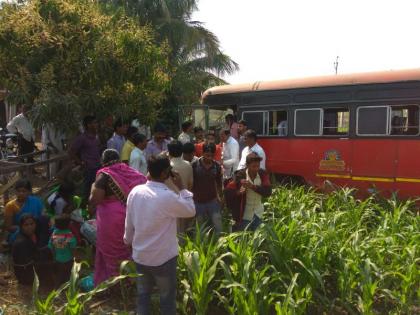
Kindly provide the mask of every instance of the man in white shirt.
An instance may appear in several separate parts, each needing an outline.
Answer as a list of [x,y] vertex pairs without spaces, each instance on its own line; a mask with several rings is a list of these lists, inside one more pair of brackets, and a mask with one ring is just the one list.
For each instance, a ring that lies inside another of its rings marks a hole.
[[193,185],[193,172],[191,164],[182,158],[183,150],[183,146],[181,142],[175,140],[168,144],[168,151],[170,159],[171,168],[180,175],[183,185],[187,190],[191,190]]
[[220,132],[220,138],[222,145],[223,143],[222,154],[223,178],[225,183],[233,177],[234,173],[237,169],[239,162],[239,144],[236,139],[233,138],[230,134],[230,129],[222,129]]
[[[9,132],[18,134],[18,154],[21,155],[28,154],[33,152],[35,147],[34,142],[35,137],[33,127],[29,120],[27,116],[28,109],[29,109],[27,105],[22,105],[20,109],[21,109],[21,113],[16,116],[7,124],[7,128]],[[29,163],[35,162],[32,156],[27,159],[28,164]]]
[[264,151],[262,147],[258,145],[257,140],[257,135],[255,131],[251,129],[248,129],[244,134],[246,146],[243,150],[241,155],[241,159],[239,163],[238,170],[247,168],[246,167],[246,158],[249,154],[253,152],[257,154],[258,156],[262,158],[261,162],[260,163],[260,168],[264,170],[266,169],[266,156]]
[[135,146],[133,150],[131,152],[129,162],[129,166],[137,170],[146,176],[147,174],[147,162],[146,155],[144,151],[147,146],[147,141],[146,136],[142,134],[137,133],[133,135],[132,139]]
[[[170,164],[173,170],[180,175],[182,181],[183,187],[190,191],[192,190],[193,184],[193,170],[191,164],[183,159],[182,155],[183,153],[183,146],[181,142],[175,140],[168,144],[168,151],[170,160]],[[178,233],[184,233],[190,224],[191,220],[188,218],[178,218],[177,223],[177,227]],[[166,183],[168,187],[178,193],[178,190],[170,178]]]
[[[127,202],[127,210],[125,226],[124,242],[132,247],[132,256],[137,268],[137,272],[143,275],[137,278],[138,299],[137,310],[138,314],[150,314],[150,302],[154,284],[158,286],[160,297],[160,313],[167,315],[176,315],[176,262],[178,254],[177,226],[176,222],[177,218],[186,218],[195,216],[195,210],[192,193],[184,188],[180,176],[172,172],[169,159],[162,155],[149,158],[148,170],[151,178],[146,184],[137,186],[130,192]],[[173,181],[180,191],[179,195],[170,190],[164,183],[172,175]]]
[[[49,150],[50,157],[54,155],[61,154],[64,152],[64,143],[65,137],[63,132],[58,130],[51,124],[44,124],[42,128],[42,134],[41,139],[43,150]],[[59,169],[60,162],[53,162],[49,164],[50,179],[54,177]],[[46,153],[42,158],[46,159],[48,155]]]
[[182,132],[178,137],[178,141],[179,141],[183,144],[190,142],[191,142],[191,138],[190,134],[193,128],[193,125],[191,121],[187,121],[183,123],[181,127],[182,128]]

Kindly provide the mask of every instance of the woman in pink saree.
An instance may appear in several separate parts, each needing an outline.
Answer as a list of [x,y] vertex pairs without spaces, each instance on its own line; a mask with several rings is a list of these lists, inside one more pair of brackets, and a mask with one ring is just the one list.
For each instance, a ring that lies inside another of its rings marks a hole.
[[126,209],[126,200],[129,193],[135,186],[146,183],[147,179],[144,175],[121,162],[118,152],[112,149],[104,150],[102,157],[102,167],[97,173],[95,182],[92,188],[89,203],[92,208],[96,208],[96,222],[97,228],[96,249],[94,279],[95,286],[108,279],[119,274],[119,267],[121,262],[125,260],[131,259],[131,250],[124,244],[123,239],[125,225]]

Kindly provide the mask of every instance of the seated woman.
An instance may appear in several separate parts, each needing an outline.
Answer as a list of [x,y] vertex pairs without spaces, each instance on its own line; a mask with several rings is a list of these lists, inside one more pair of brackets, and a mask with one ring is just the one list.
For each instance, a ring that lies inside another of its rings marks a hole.
[[25,214],[30,214],[37,220],[37,228],[36,233],[39,242],[42,246],[46,246],[48,244],[49,236],[49,225],[48,227],[49,219],[45,216],[43,216],[43,211],[44,207],[41,199],[33,195],[32,194],[32,186],[30,181],[26,179],[20,179],[15,183],[16,198],[6,204],[5,209],[4,217],[5,231],[8,233],[7,238],[8,243],[12,244],[19,232],[19,226],[20,217]]
[[39,243],[35,232],[37,227],[36,220],[34,216],[28,212],[20,216],[19,229],[12,247],[12,257],[14,268],[14,272],[17,279],[20,284],[31,285],[34,279],[34,267],[40,277],[45,273],[42,269],[42,263],[50,259],[50,251],[46,248],[42,250],[38,248]]
[[97,229],[94,280],[96,286],[112,276],[118,275],[120,263],[131,258],[131,250],[123,243],[123,238],[125,226],[126,208],[126,200],[130,191],[136,186],[145,183],[147,180],[145,176],[136,170],[121,162],[118,152],[112,149],[108,149],[103,152],[102,159],[102,167],[97,173],[96,180],[92,188],[89,203],[90,209],[96,208],[96,225]]
[[233,181],[228,184],[225,190],[225,197],[227,206],[232,212],[232,216],[236,223],[233,229],[236,230],[243,230],[248,229],[254,231],[261,224],[264,207],[262,201],[262,197],[267,197],[271,195],[272,191],[270,180],[268,175],[264,170],[260,168],[260,161],[263,159],[255,153],[250,153],[246,158],[246,168],[238,171],[236,173]]

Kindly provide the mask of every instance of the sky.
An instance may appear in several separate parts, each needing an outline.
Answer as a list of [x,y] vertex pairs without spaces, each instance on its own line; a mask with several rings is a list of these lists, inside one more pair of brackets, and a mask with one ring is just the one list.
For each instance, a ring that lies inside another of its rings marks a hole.
[[222,51],[228,55],[239,64],[240,70],[234,74],[223,78],[231,83],[250,82],[335,74],[334,63],[338,55],[338,73],[348,73],[415,68],[420,68],[420,0],[392,0],[259,0],[199,0],[198,9],[191,19],[203,22],[219,39]]

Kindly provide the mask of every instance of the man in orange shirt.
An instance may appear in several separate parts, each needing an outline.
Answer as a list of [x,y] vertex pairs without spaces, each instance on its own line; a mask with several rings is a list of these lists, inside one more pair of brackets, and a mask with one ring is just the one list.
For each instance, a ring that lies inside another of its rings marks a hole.
[[207,133],[205,142],[202,142],[195,145],[195,155],[200,158],[203,154],[203,145],[206,143],[212,143],[216,145],[216,151],[214,156],[214,160],[220,163],[221,162],[222,150],[222,145],[220,144],[216,144],[216,134],[214,130],[209,130]]

